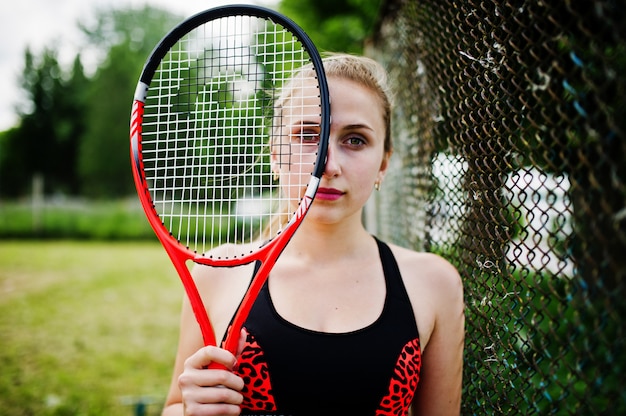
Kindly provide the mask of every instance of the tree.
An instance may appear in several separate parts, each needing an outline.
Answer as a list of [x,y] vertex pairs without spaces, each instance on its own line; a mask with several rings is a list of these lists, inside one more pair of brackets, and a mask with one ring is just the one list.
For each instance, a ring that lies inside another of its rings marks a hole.
[[77,55],[72,71],[68,73],[59,66],[56,49],[46,48],[38,59],[27,48],[25,55],[21,86],[26,94],[26,103],[18,110],[20,117],[20,125],[3,133],[1,137],[0,170],[0,195],[16,197],[27,192],[34,176],[44,177],[45,192],[77,193],[78,189],[74,167],[77,144],[82,131],[81,123],[83,111],[82,94],[86,80],[80,60]]
[[17,197],[28,193],[33,177],[40,176],[44,178],[46,193],[81,194],[93,197],[119,196],[134,192],[129,166],[128,136],[129,116],[135,86],[144,61],[160,38],[181,19],[165,11],[146,6],[142,9],[104,10],[97,12],[97,21],[92,28],[81,27],[87,39],[87,46],[104,57],[94,76],[86,77],[79,54],[70,69],[66,70],[59,64],[55,47],[47,47],[39,57],[26,49],[21,85],[26,97],[25,102],[18,111],[20,120],[19,125],[0,134],[0,196]]
[[141,69],[150,52],[167,31],[181,20],[166,11],[146,6],[141,9],[109,10],[100,12],[97,22],[93,28],[82,27],[91,44],[106,52],[106,58],[93,77],[88,93],[88,104],[86,118],[86,130],[80,146],[78,169],[81,178],[83,194],[92,197],[110,197],[126,195],[134,192],[129,159],[129,118],[133,95]]
[[305,30],[320,51],[362,53],[365,42],[373,32],[381,5],[382,0],[282,0],[279,5],[279,10],[292,19]]

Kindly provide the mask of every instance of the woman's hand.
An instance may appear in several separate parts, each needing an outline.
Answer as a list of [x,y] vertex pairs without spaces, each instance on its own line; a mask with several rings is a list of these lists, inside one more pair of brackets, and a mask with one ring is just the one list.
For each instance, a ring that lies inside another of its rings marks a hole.
[[[243,380],[232,372],[236,365],[236,357],[228,351],[214,346],[208,346],[202,348],[192,355],[185,361],[183,371],[178,378],[178,385],[181,392],[185,415],[191,416],[196,415],[210,416],[214,415],[227,416],[240,414],[240,405],[244,399],[240,392],[244,386]],[[212,363],[222,365],[224,369],[209,369],[208,366]]]

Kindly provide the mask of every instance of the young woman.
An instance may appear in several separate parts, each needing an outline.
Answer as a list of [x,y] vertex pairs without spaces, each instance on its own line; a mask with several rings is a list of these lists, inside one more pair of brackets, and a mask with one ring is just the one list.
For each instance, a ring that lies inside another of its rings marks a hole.
[[[390,134],[390,103],[383,68],[368,58],[338,55],[324,59],[332,106],[332,121],[327,162],[315,201],[305,220],[279,259],[254,306],[242,332],[237,356],[217,347],[203,347],[201,335],[188,302],[183,305],[179,346],[172,380],[163,415],[454,415],[460,412],[464,332],[464,306],[461,280],[454,267],[437,255],[416,252],[380,241],[366,231],[361,220],[363,207],[373,190],[379,188],[384,179],[392,149]],[[253,273],[254,265],[227,269],[195,266],[194,277],[202,294],[218,338],[224,334]],[[221,363],[227,370],[206,369],[211,362]],[[281,164],[276,162],[277,175],[283,174]]]

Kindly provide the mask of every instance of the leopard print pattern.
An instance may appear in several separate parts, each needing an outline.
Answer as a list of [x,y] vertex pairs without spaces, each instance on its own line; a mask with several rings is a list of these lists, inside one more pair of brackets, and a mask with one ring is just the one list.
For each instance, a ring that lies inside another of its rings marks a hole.
[[421,358],[421,352],[419,342],[417,338],[407,343],[399,355],[389,387],[388,392],[381,401],[376,416],[407,416],[420,378]]
[[274,398],[272,394],[272,388],[268,368],[261,348],[258,343],[252,335],[248,334],[244,348],[238,360],[236,372],[244,381],[245,385],[242,391],[244,398],[241,408],[250,411],[276,411],[276,407]]

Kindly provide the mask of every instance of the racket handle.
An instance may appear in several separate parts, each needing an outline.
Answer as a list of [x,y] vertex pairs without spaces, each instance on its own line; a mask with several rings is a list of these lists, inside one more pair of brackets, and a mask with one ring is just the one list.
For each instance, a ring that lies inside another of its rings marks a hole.
[[[233,347],[233,349],[229,351],[237,357],[241,353],[240,348],[244,348],[242,342],[246,339],[247,335],[246,331],[242,328],[239,332],[239,337],[237,338],[231,336],[236,342]],[[215,369],[231,371],[224,365],[220,363],[212,361],[206,368],[209,369]],[[227,349],[226,346],[227,341],[225,340],[222,344],[221,348]],[[229,335],[232,328],[232,324],[228,329]],[[228,339],[228,336],[225,338]]]
[[211,362],[206,368],[206,369],[217,370],[225,370],[230,371],[222,364],[215,362]]

